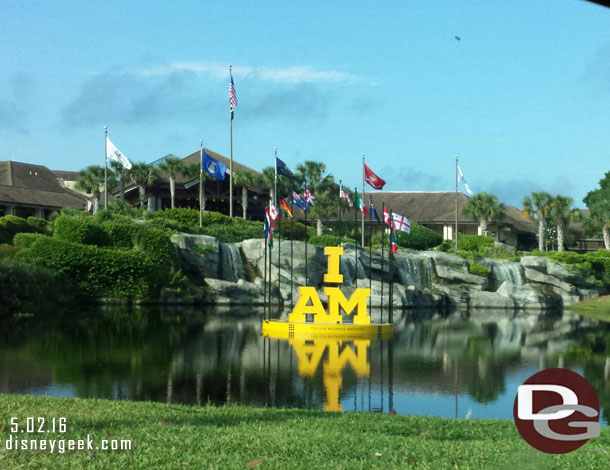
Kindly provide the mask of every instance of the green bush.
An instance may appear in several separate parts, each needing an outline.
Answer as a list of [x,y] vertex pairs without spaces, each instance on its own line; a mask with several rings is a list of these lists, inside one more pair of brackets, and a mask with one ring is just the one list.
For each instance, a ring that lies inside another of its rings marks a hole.
[[110,242],[108,235],[101,225],[96,222],[93,217],[86,215],[75,216],[61,215],[54,221],[54,231],[53,236],[58,240],[97,246],[107,246]]
[[49,306],[54,304],[58,306],[74,304],[83,299],[79,289],[64,276],[53,270],[21,262],[13,258],[0,259],[0,304],[4,307],[0,309],[0,319],[5,315],[16,313],[31,313],[30,310],[35,310],[42,305]]
[[474,263],[470,263],[469,266],[469,273],[480,276],[487,276],[489,272],[489,270],[484,266],[480,264]]
[[48,236],[43,234],[29,233],[19,233],[15,235],[13,241],[13,245],[23,248],[27,248],[36,241],[41,238],[51,238]]
[[458,235],[458,249],[477,253],[484,247],[493,246],[494,242],[493,238],[489,236],[469,235]]
[[171,232],[166,231],[153,227],[143,226],[138,226],[133,241],[134,249],[145,252],[147,256],[157,264],[164,265],[168,268],[171,266],[175,250],[174,246],[170,240]]
[[438,246],[443,240],[441,236],[434,231],[424,226],[420,225],[415,222],[412,222],[411,227],[411,234],[401,231],[396,232],[397,242],[400,247],[409,248],[417,250],[426,250]]
[[33,229],[31,231],[35,233],[49,233],[49,223],[47,220],[40,218],[30,216],[26,220],[27,225]]
[[17,233],[32,233],[40,231],[33,224],[29,224],[27,220],[20,217],[9,215],[0,217],[0,244],[11,244],[14,237]]
[[275,234],[279,235],[282,239],[290,239],[303,241],[307,240],[310,236],[308,232],[309,227],[299,222],[293,221],[292,224],[289,218],[283,218],[281,225],[276,223],[276,229]]
[[136,224],[130,221],[128,222],[110,220],[103,223],[103,227],[109,239],[109,245],[115,248],[119,248],[132,249],[134,244],[133,240],[136,235],[141,224]]
[[335,235],[324,235],[320,236],[313,236],[308,239],[308,243],[313,245],[324,246],[338,246],[342,244],[349,243],[356,244],[356,240],[349,238],[341,238]]
[[202,232],[203,234],[215,237],[221,242],[230,243],[239,242],[247,239],[264,237],[264,227],[262,222],[248,222],[244,225],[236,224],[229,225],[225,224],[217,225],[204,225]]
[[143,300],[157,296],[161,287],[166,283],[171,266],[164,267],[167,272],[166,277],[160,277],[161,268],[152,262],[150,258],[139,253],[104,248],[45,237],[40,237],[27,248],[18,252],[15,258],[51,269],[75,284],[85,293],[94,297],[106,297],[116,299],[128,299]]

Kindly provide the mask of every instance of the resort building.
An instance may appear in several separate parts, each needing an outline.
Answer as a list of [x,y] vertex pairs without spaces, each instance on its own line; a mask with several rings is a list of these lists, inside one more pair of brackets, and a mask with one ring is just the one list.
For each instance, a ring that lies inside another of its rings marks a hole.
[[384,192],[365,193],[364,200],[368,202],[370,197],[380,215],[383,203],[392,212],[408,217],[410,221],[414,221],[435,231],[445,239],[453,239],[456,226],[456,203],[457,201],[457,215],[458,233],[469,235],[489,235],[497,241],[513,246],[520,250],[530,250],[536,247],[536,223],[532,218],[523,216],[519,210],[513,206],[507,206],[503,220],[488,224],[488,234],[480,233],[479,222],[472,218],[465,216],[462,212],[468,201],[468,196],[458,192],[456,202],[456,192],[396,191],[382,191]]
[[51,212],[66,207],[81,209],[85,208],[86,197],[66,187],[64,182],[78,174],[77,172],[55,172],[43,166],[11,161],[0,161],[0,216],[13,215],[25,218],[31,216],[42,218],[48,218]]

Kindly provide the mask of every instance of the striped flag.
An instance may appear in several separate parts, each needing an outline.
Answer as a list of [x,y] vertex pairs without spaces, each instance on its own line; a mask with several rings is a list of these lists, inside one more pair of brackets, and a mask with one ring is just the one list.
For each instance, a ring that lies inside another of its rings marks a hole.
[[393,224],[391,231],[390,237],[391,243],[391,248],[393,255],[395,255],[397,251],[397,244],[396,229],[394,225]]
[[237,106],[237,100],[235,88],[233,78],[231,73],[229,74],[231,74],[229,86],[229,97],[231,116],[231,120],[233,120],[234,114],[234,110]]
[[293,216],[292,211],[290,207],[283,198],[280,201],[280,208],[284,210],[289,216],[291,219]]
[[266,208],[265,221],[264,219],[265,236],[267,244],[270,250],[273,248],[273,236],[274,224],[268,208]]
[[349,207],[353,207],[353,205],[348,193],[344,190],[342,185],[340,185],[340,198],[342,198],[346,200]]
[[355,196],[356,204],[360,209],[363,216],[363,217],[367,215],[368,211],[366,206],[363,201],[360,197],[357,190],[355,192]]

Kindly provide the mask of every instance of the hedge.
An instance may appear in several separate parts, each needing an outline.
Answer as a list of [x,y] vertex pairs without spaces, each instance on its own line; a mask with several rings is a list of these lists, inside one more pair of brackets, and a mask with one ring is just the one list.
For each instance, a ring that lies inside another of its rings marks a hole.
[[16,216],[8,215],[6,216],[0,217],[0,244],[11,244],[15,235],[18,233],[41,233],[46,230],[47,222],[42,219],[38,219],[30,216],[27,220]]
[[342,238],[338,236],[334,235],[327,235],[317,236],[317,235],[309,238],[308,241],[309,244],[321,246],[338,246],[342,244],[349,243],[356,244],[356,240],[349,238]]
[[97,223],[93,217],[86,215],[76,216],[61,215],[55,219],[53,236],[58,240],[89,245],[106,246],[110,244],[110,240],[106,232],[101,225]]
[[491,236],[468,235],[458,235],[458,249],[471,252],[478,252],[485,247],[494,246],[494,240]]
[[160,266],[142,253],[104,248],[45,237],[41,237],[33,242],[29,247],[17,253],[15,258],[52,269],[78,285],[83,292],[94,297],[107,297],[115,299],[129,299],[142,300],[157,296],[160,289],[167,281],[172,266]]
[[480,276],[487,276],[489,272],[489,270],[484,266],[480,264],[476,263],[470,263],[469,266],[469,273]]
[[21,262],[13,258],[0,259],[0,303],[3,307],[0,311],[0,317],[14,313],[33,313],[43,307],[51,307],[54,303],[58,306],[73,304],[83,300],[78,288],[64,276],[50,269]]
[[419,250],[426,250],[438,246],[443,240],[441,236],[432,230],[415,222],[411,222],[411,233],[409,234],[400,230],[396,233],[398,245],[401,247]]

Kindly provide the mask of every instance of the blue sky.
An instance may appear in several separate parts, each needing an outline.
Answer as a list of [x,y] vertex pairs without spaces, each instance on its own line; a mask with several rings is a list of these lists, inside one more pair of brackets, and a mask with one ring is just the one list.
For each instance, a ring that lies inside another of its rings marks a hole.
[[0,159],[42,164],[53,169],[75,170],[104,162],[104,125],[108,125],[110,139],[132,161],[152,161],[167,154],[185,156],[197,150],[201,138],[207,148],[229,155],[228,96],[228,65],[232,63],[238,100],[233,129],[234,159],[257,169],[273,165],[273,147],[290,168],[307,159],[325,162],[329,172],[349,186],[361,186],[361,155],[364,151],[369,166],[387,181],[386,190],[455,190],[455,155],[472,190],[495,193],[502,202],[519,206],[524,196],[539,189],[571,196],[582,207],[582,199],[610,169],[610,9],[579,0],[526,0],[336,1],[285,2],[118,1],[0,1]]

